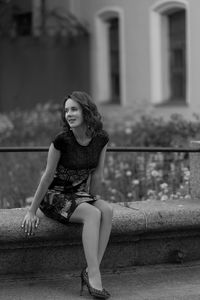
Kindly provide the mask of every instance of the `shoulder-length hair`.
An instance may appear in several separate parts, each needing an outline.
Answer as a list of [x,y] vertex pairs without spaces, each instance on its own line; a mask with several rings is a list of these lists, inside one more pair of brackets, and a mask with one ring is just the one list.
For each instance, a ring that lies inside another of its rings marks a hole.
[[62,115],[63,129],[66,131],[70,130],[70,127],[65,117],[65,104],[68,99],[71,99],[75,101],[81,106],[83,115],[83,118],[87,128],[86,134],[93,137],[94,136],[99,132],[102,130],[103,126],[100,113],[98,111],[97,107],[88,94],[84,92],[80,91],[75,91],[69,95],[64,98],[62,110]]

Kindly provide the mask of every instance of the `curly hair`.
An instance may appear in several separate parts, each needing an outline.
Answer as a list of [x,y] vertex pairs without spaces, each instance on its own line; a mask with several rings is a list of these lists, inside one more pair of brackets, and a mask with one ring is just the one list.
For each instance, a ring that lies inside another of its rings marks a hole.
[[90,96],[86,93],[81,91],[75,91],[69,95],[64,98],[62,110],[62,115],[63,129],[66,131],[70,130],[70,127],[65,117],[65,104],[68,99],[71,99],[75,101],[81,106],[83,115],[84,122],[86,123],[87,128],[86,135],[92,137],[102,130],[103,126],[100,113],[98,111],[97,107]]

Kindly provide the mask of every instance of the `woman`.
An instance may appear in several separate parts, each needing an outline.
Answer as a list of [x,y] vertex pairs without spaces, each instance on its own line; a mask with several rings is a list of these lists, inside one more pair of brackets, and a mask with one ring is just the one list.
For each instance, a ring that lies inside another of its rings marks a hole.
[[83,224],[82,238],[87,267],[81,273],[81,294],[85,284],[90,294],[97,298],[107,299],[110,295],[102,286],[101,276],[99,267],[105,251],[110,235],[112,223],[112,210],[109,204],[100,198],[99,194],[101,190],[101,183],[103,179],[103,170],[106,151],[109,138],[107,134],[102,128],[101,118],[96,106],[92,101],[89,95],[84,92],[74,92],[64,99],[62,115],[63,125],[63,131],[57,135],[51,144],[49,149],[46,169],[41,179],[35,194],[32,204],[27,213],[23,221],[22,226],[27,235],[32,235],[39,224],[39,219],[36,214],[38,206],[46,216],[65,224],[69,222]]

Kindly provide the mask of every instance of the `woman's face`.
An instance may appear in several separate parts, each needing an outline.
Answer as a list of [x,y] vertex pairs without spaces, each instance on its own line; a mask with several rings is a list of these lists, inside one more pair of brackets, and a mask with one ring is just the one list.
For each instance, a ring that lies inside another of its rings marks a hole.
[[65,102],[65,118],[68,123],[70,127],[71,128],[75,128],[80,126],[83,125],[84,121],[82,109],[79,103],[78,103],[70,98]]

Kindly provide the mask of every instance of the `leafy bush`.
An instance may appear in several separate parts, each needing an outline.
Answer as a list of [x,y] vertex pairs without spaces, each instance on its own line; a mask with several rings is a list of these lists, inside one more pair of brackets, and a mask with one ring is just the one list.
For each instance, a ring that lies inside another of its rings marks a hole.
[[0,142],[2,146],[21,146],[25,145],[29,146],[33,145],[44,146],[48,145],[52,137],[61,129],[60,116],[60,108],[58,104],[47,103],[43,105],[39,104],[33,110],[27,111],[22,111],[18,110],[10,112],[6,115],[4,114],[0,115]]
[[138,146],[144,146],[148,147],[155,146],[168,147],[187,146],[192,138],[199,138],[200,134],[200,122],[196,116],[196,121],[190,121],[184,120],[182,116],[177,114],[173,114],[169,121],[165,121],[161,118],[153,118],[149,116],[142,116],[140,120],[131,126],[128,126],[124,128],[122,127],[117,131],[112,130],[112,139],[115,145]]
[[[103,196],[110,201],[129,201],[154,199],[163,200],[174,199],[184,197],[189,198],[189,175],[188,156],[183,153],[172,153],[168,154],[156,153],[107,153],[105,169],[105,187],[103,192]],[[165,121],[160,118],[153,118],[149,116],[144,116],[136,123],[128,126],[125,122],[114,126],[112,121],[106,120],[106,128],[110,135],[110,146],[147,146],[178,147],[189,146],[190,139],[199,139],[200,125],[198,118],[193,122],[184,120],[180,115],[173,115],[169,121]],[[30,111],[14,111],[7,114],[0,115],[0,146],[49,146],[51,139],[61,130],[60,115],[60,106],[52,103],[47,103],[44,105],[37,105],[35,109]],[[0,153],[0,166],[1,170],[0,177],[1,186],[0,191],[0,207],[5,208],[19,207],[28,205],[34,193],[46,162],[46,153]]]

